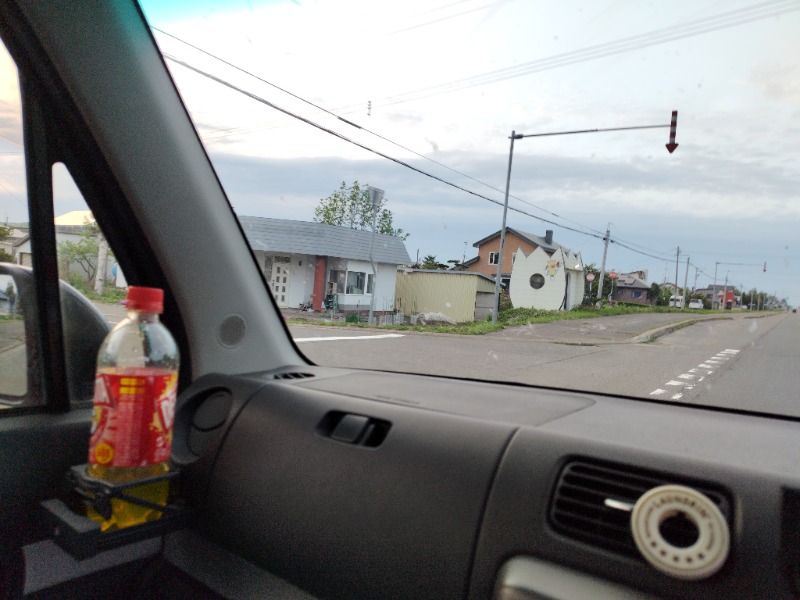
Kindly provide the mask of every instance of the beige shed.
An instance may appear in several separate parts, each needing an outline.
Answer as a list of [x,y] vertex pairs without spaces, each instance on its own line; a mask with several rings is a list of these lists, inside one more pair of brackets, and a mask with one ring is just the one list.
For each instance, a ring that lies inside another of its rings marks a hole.
[[395,308],[407,317],[420,313],[441,313],[456,322],[467,322],[485,319],[492,311],[495,284],[493,279],[480,273],[471,272],[415,269],[398,269],[395,296]]

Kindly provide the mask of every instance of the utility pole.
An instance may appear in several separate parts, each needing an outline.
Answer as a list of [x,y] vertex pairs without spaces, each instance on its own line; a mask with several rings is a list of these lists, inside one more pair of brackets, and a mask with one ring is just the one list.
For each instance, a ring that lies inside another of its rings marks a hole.
[[697,266],[695,269],[695,273],[694,282],[692,290],[694,292],[696,291],[696,287],[697,281],[699,274],[699,269]]
[[497,261],[495,288],[492,316],[492,322],[496,324],[499,311],[499,302],[502,272],[503,254],[506,231],[507,214],[513,154],[514,144],[515,140],[524,137],[522,134],[517,134],[512,130],[510,138],[510,147],[506,186],[501,230],[500,235],[500,243]]
[[95,293],[102,295],[104,291],[105,282],[108,265],[108,254],[109,246],[102,232],[98,232],[97,236],[98,246],[98,266],[96,272],[95,284],[94,289]]
[[716,304],[717,294],[716,288],[717,278],[717,270],[720,263],[719,262],[715,262],[714,282],[712,288],[713,292],[712,299],[712,309],[717,308]]
[[686,308],[687,306],[688,295],[687,290],[688,280],[689,262],[691,257],[687,256],[686,263],[685,276],[683,292],[683,304],[682,308]]
[[377,287],[377,266],[373,257],[373,253],[376,229],[376,222],[377,214],[384,196],[384,190],[368,186],[369,196],[371,201],[373,217],[372,220],[372,232],[369,251],[369,257],[373,272],[372,291],[370,301],[370,305],[368,317],[368,324],[372,325]]
[[727,303],[726,299],[728,282],[728,274],[726,273],[725,283],[724,285],[722,299],[722,308],[724,311],[727,307]]
[[[680,249],[678,246],[676,256],[676,262],[675,285],[675,293],[676,299],[678,295],[678,275],[679,263]],[[676,305],[677,303],[677,299],[676,300]]]
[[610,236],[610,227],[611,223],[608,223],[607,230],[604,239],[604,250],[602,259],[601,268],[597,292],[597,299],[601,300],[604,279],[607,253]]

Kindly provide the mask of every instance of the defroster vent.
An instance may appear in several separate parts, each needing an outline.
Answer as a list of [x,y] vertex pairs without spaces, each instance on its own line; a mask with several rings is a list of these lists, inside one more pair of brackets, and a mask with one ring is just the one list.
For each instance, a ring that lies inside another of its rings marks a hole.
[[273,378],[280,380],[291,380],[304,379],[314,377],[314,375],[310,373],[300,372],[283,372],[283,373],[274,374]]
[[[715,503],[729,523],[731,514],[729,497],[720,489],[685,478],[623,465],[578,460],[568,463],[562,471],[556,485],[550,507],[549,520],[552,527],[561,534],[612,551],[632,556],[640,556],[633,538],[630,526],[631,510],[636,501],[646,492],[655,487],[670,484],[686,485],[703,493]],[[676,540],[692,536],[691,527],[677,520],[664,526]]]

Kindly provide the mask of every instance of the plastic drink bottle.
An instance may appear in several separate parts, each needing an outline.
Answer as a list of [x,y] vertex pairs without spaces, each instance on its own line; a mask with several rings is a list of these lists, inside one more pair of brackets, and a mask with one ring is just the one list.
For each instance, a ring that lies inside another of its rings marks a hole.
[[[179,360],[177,345],[167,328],[160,322],[159,315],[163,310],[163,293],[162,289],[130,286],[128,290],[126,304],[128,315],[108,335],[98,351],[90,442],[88,476],[113,482],[128,482],[155,476],[169,471]],[[88,514],[91,518],[102,522],[101,531],[123,528],[160,518],[162,511],[113,498],[111,502],[113,515],[107,520],[90,507]],[[167,503],[169,483],[165,480],[125,489],[125,493],[163,506]]]

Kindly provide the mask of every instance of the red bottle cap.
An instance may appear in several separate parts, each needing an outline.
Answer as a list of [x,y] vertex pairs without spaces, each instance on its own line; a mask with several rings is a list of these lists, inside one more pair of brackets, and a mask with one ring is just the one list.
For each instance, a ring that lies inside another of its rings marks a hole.
[[135,310],[147,312],[159,313],[163,312],[163,290],[157,288],[130,286],[127,291],[126,306],[127,310]]

